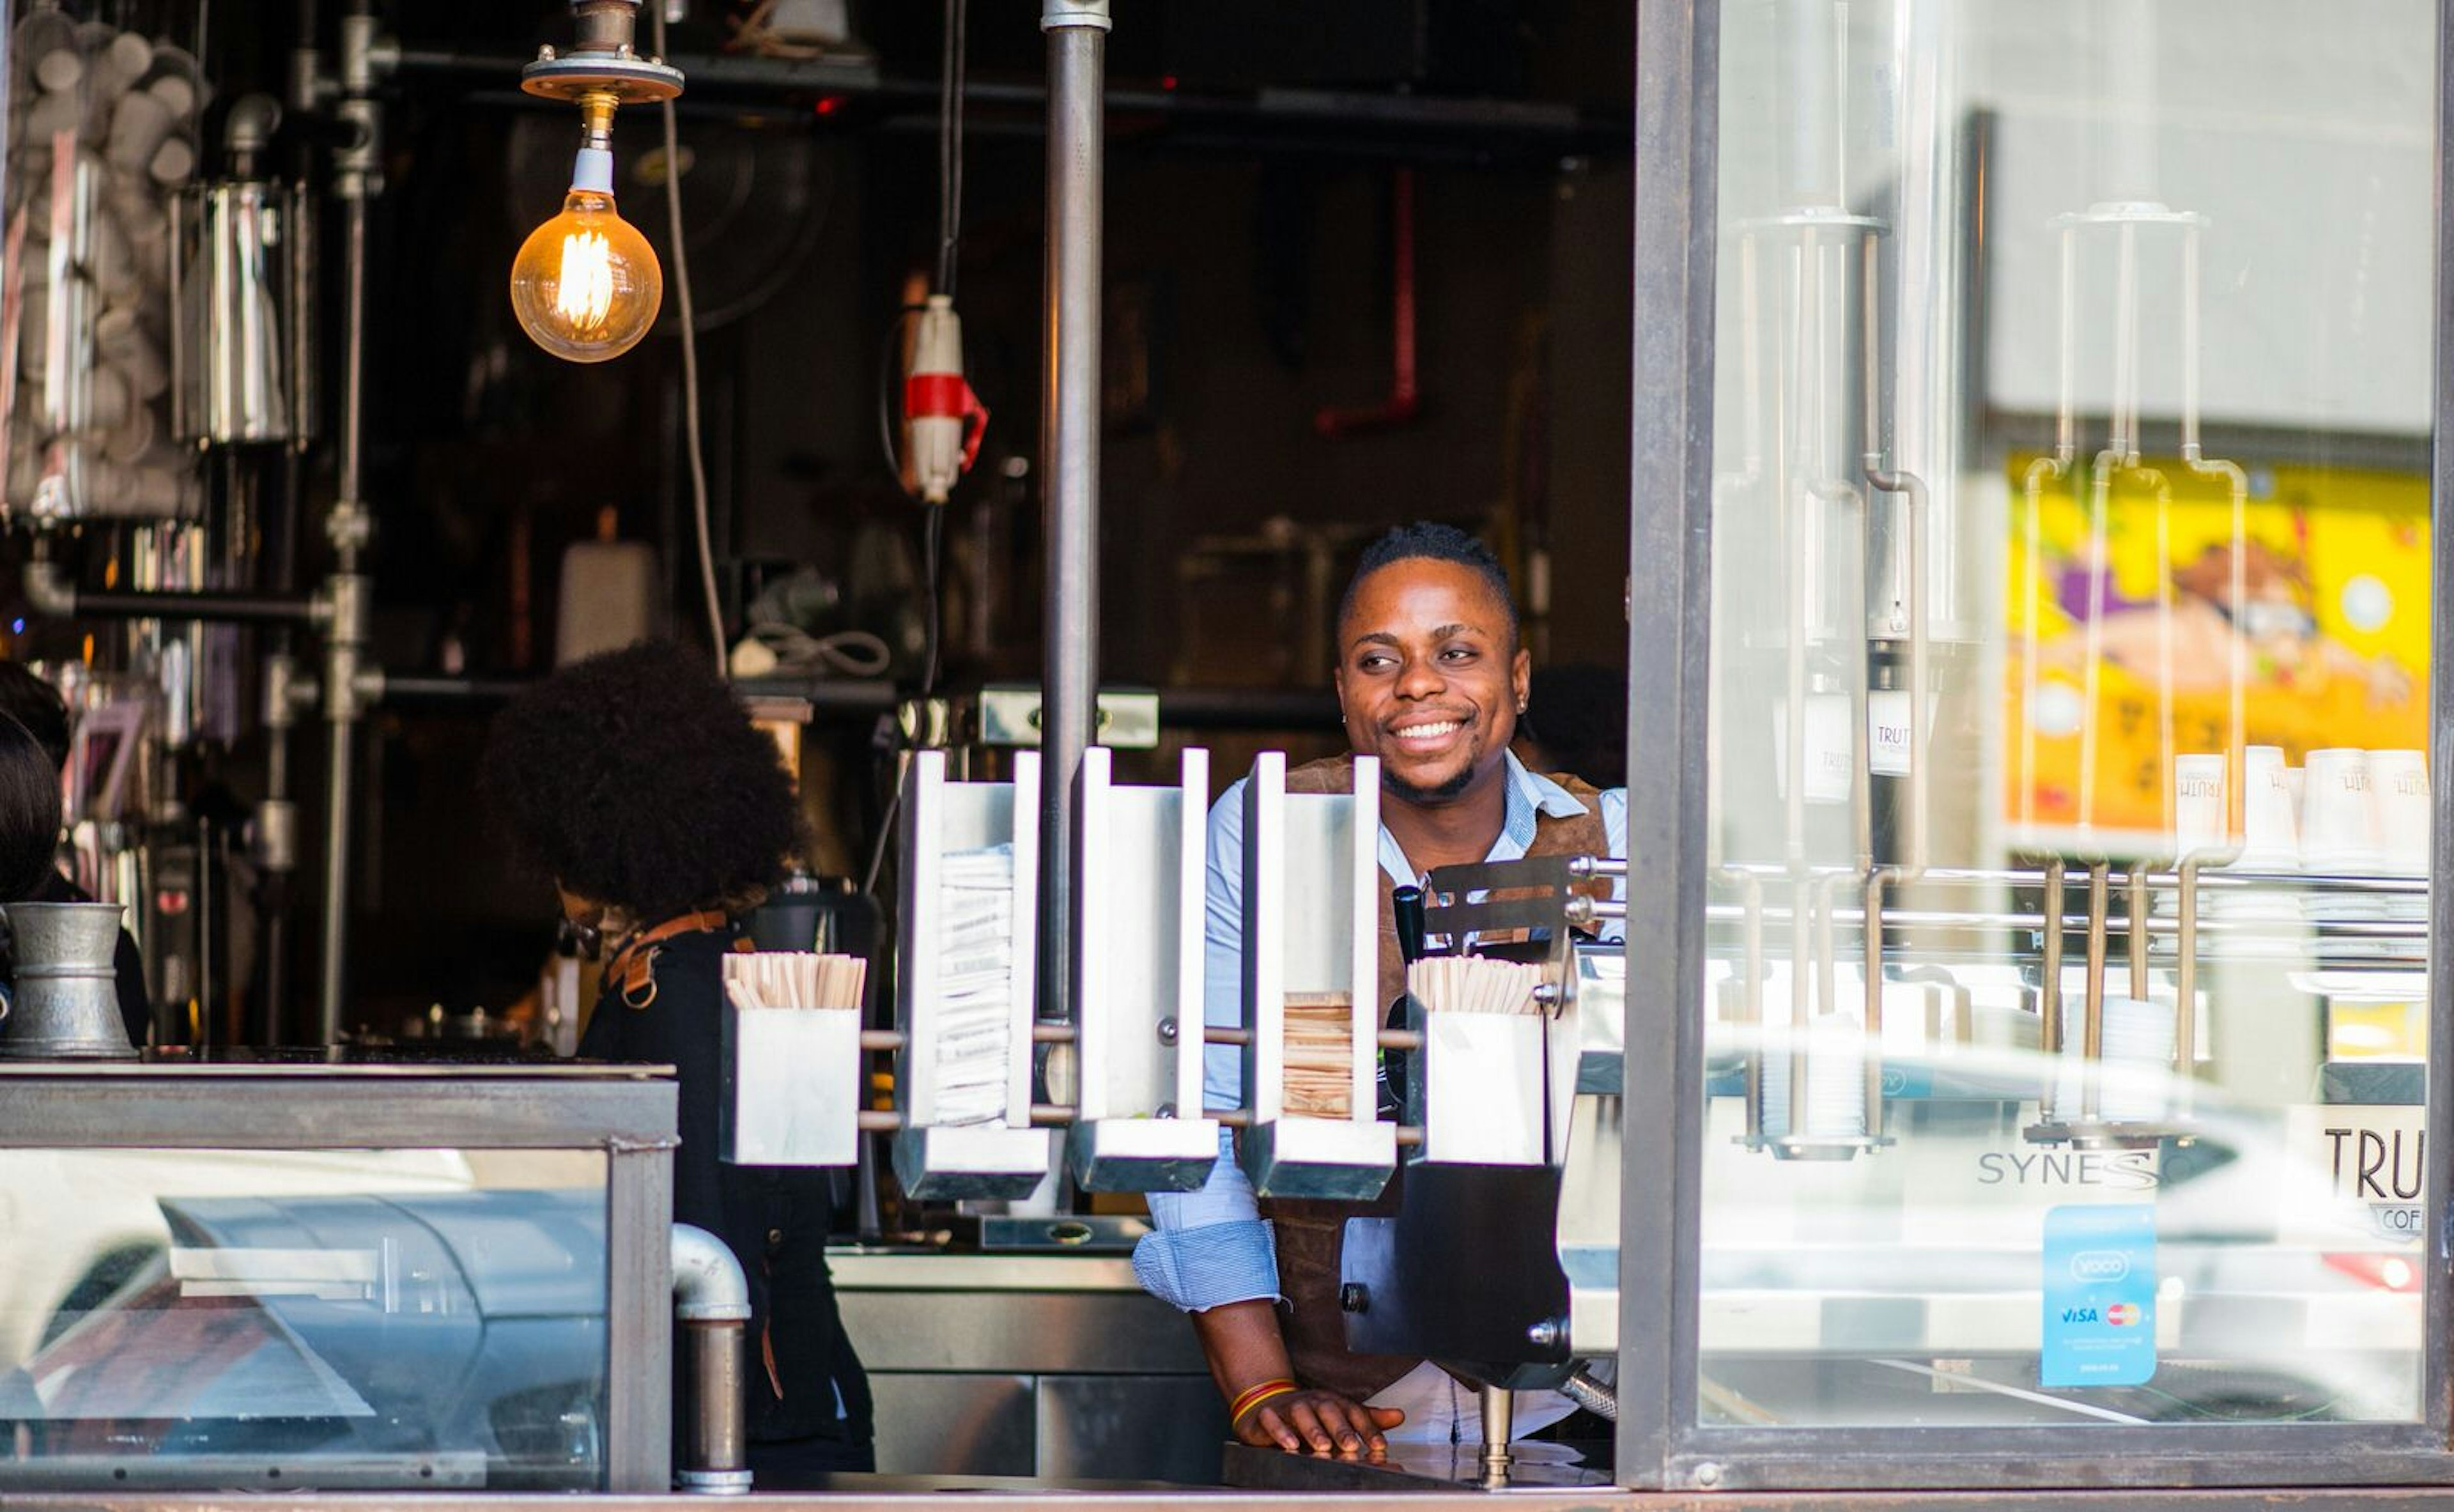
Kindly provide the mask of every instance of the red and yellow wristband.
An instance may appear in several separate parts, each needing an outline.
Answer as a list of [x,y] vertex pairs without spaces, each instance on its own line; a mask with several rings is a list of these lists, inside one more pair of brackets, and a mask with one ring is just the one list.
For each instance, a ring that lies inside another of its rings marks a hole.
[[1250,1413],[1268,1401],[1281,1396],[1294,1394],[1297,1389],[1296,1382],[1280,1378],[1261,1381],[1247,1388],[1233,1399],[1230,1408],[1230,1424],[1239,1423]]

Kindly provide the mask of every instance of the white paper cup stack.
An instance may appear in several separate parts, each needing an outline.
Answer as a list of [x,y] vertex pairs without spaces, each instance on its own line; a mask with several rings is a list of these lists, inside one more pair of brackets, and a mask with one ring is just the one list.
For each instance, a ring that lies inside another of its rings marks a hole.
[[[2137,998],[2109,996],[2103,1000],[2100,1065],[2099,1119],[2112,1122],[2151,1122],[2163,1117],[2170,1104],[2169,1085],[2176,1050],[2173,1005]],[[2047,1110],[2050,1116],[2067,1119],[2082,1116],[2085,1063],[2082,1025],[2083,1002],[2067,997],[2062,1000],[2062,1035],[2053,1096]]]
[[2359,875],[2377,871],[2383,859],[2376,831],[2377,816],[2368,753],[2349,747],[2309,751],[2306,757],[2306,792],[2303,818],[2302,850],[2304,866],[2315,872]]
[[2226,785],[2227,757],[2221,754],[2183,754],[2175,757],[2175,854],[2180,858],[2228,848]]
[[2425,754],[2417,750],[2385,750],[2368,752],[2374,835],[2378,841],[2381,871],[2397,876],[2425,876],[2429,867],[2432,816]]
[[[1865,1088],[1866,1037],[1861,1020],[1853,1014],[1842,1012],[1819,1016],[1805,1033],[1808,1085],[1803,1136],[1812,1139],[1847,1139],[1864,1135],[1866,1127]],[[1762,1082],[1764,1101],[1763,1130],[1777,1139],[1790,1135],[1790,1045],[1776,1038],[1767,1048]]]

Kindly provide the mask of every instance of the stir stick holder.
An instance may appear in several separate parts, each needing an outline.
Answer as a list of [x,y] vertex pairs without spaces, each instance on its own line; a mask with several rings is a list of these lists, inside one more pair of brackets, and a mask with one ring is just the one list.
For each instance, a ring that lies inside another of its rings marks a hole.
[[725,1094],[719,1107],[719,1159],[753,1166],[847,1167],[859,1163],[858,1116],[866,1079],[859,1009],[810,1006],[744,1008],[728,996],[722,1014],[722,1061]]
[[1207,752],[1185,750],[1177,787],[1116,786],[1111,751],[1096,746],[1084,751],[1076,783],[1081,844],[1075,860],[1074,994],[1080,1110],[1069,1135],[1070,1168],[1080,1187],[1102,1191],[1183,1191],[1198,1189],[1218,1159],[1218,1123],[1203,1115],[1202,1057]]
[[[1377,1038],[1383,1011],[1378,979],[1379,785],[1377,758],[1355,756],[1352,794],[1288,794],[1284,754],[1272,752],[1259,756],[1245,790],[1242,920],[1246,949],[1243,964],[1243,1089],[1251,1119],[1240,1143],[1239,1158],[1257,1193],[1266,1196],[1369,1200],[1381,1193],[1397,1167],[1396,1127],[1377,1118]],[[1290,996],[1347,1000],[1346,1110],[1341,1118],[1291,1113],[1286,1103],[1287,1005]]]
[[[907,1194],[925,1200],[1012,1199],[1029,1195],[1054,1169],[1055,1132],[1032,1126],[1033,1025],[1036,1000],[1038,757],[1036,752],[1016,752],[1011,782],[950,782],[943,752],[923,750],[913,757],[902,787],[901,936],[898,941],[896,1096],[902,1125],[894,1139],[894,1168]],[[1011,911],[998,929],[980,930],[976,917],[997,907],[978,895],[999,889],[977,884],[998,866],[977,853],[1010,846],[1010,879],[1001,884]],[[1002,984],[965,964],[1002,958],[1006,968]]]

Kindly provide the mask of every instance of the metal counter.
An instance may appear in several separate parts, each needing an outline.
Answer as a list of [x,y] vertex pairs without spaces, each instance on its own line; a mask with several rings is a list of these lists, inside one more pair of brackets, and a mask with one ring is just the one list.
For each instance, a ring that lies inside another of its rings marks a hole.
[[876,1403],[878,1470],[886,1474],[1091,1478],[1216,1485],[1227,1429],[1224,1410],[1188,1320],[1140,1289],[1125,1258],[1112,1255],[960,1255],[846,1250],[829,1255],[845,1327],[870,1374]]

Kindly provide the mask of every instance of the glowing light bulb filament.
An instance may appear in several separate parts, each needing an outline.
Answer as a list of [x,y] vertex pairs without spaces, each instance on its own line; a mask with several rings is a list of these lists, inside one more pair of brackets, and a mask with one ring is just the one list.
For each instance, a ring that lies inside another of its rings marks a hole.
[[563,237],[559,274],[554,296],[554,311],[579,332],[593,332],[604,327],[614,301],[614,278],[612,249],[605,235],[594,230],[571,232]]

